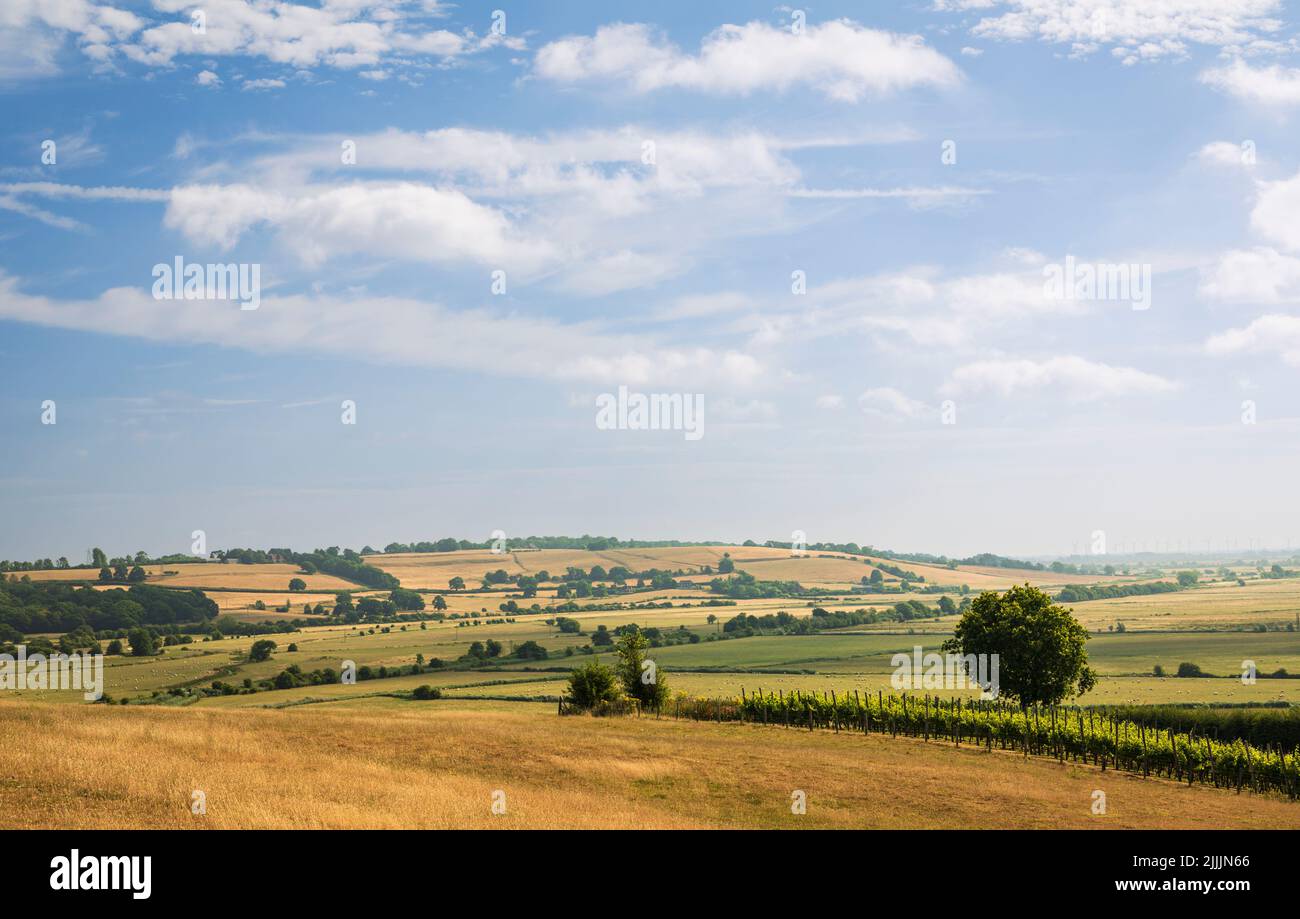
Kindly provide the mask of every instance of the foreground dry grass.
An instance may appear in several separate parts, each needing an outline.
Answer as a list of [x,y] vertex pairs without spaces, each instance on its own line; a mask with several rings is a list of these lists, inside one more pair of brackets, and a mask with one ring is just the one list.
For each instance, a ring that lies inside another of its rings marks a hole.
[[[899,739],[801,732],[755,726],[640,720],[558,719],[548,706],[376,701],[271,711],[0,704],[0,825],[7,827],[211,827],[215,828],[490,827],[1300,827],[1300,805],[1045,762]],[[208,815],[190,816],[191,792],[206,791]],[[1108,815],[1091,815],[1093,789],[1107,792]],[[791,792],[807,792],[807,815],[790,814]],[[507,814],[491,815],[492,794],[505,791]]]

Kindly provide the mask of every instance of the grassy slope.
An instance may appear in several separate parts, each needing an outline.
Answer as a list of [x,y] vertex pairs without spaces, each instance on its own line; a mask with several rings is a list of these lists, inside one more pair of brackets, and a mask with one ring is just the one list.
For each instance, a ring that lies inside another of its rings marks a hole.
[[[382,699],[274,711],[85,707],[0,703],[0,825],[7,827],[750,827],[1300,827],[1300,806],[1276,800],[1182,786],[1075,766],[902,739],[804,732],[754,726],[625,719],[556,718],[550,707],[457,702],[413,703]],[[188,812],[192,789],[206,791],[209,813],[199,819]],[[790,795],[795,788],[807,793],[807,815],[790,814]],[[491,816],[491,795],[498,788],[506,793],[507,815]],[[1108,814],[1090,813],[1095,789],[1107,792]]]

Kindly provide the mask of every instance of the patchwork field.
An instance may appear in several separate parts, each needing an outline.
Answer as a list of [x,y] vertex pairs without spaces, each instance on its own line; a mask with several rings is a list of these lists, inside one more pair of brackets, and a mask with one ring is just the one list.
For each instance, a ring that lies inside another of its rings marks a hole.
[[[726,552],[739,568],[762,580],[796,580],[807,586],[845,589],[857,585],[876,563],[896,566],[926,578],[926,583],[986,589],[1027,582],[1037,585],[1060,585],[1066,583],[1063,575],[1039,571],[960,566],[954,569],[916,563],[819,552],[793,557],[788,549],[729,546],[600,551],[566,550],[508,551],[498,555],[486,550],[446,553],[368,555],[367,562],[397,576],[406,587],[445,589],[452,576],[476,583],[486,571],[500,569],[510,574],[531,574],[541,570],[562,574],[568,567],[623,566],[633,571],[654,568],[698,572],[706,565],[715,570]],[[1088,576],[1075,579],[1079,583],[1113,582],[1123,578]],[[898,579],[887,574],[887,583]]]
[[[937,651],[957,620],[956,615],[876,622],[810,634],[733,637],[723,625],[738,614],[811,616],[813,610],[884,610],[915,600],[934,610],[941,593],[901,592],[893,574],[873,594],[852,591],[873,568],[859,557],[791,558],[787,551],[752,547],[693,547],[635,551],[464,552],[370,558],[425,596],[425,621],[354,623],[303,617],[303,604],[334,606],[336,588],[360,598],[389,596],[337,578],[312,576],[306,593],[288,592],[293,565],[193,564],[151,571],[149,585],[204,588],[225,616],[279,630],[267,635],[197,639],[150,657],[107,656],[104,691],[121,706],[86,706],[79,691],[12,690],[0,705],[0,735],[41,730],[56,721],[79,753],[63,762],[44,741],[0,754],[0,821],[16,826],[838,826],[1300,826],[1300,807],[1279,801],[1108,774],[1093,769],[882,738],[768,730],[746,725],[559,717],[555,701],[568,690],[568,670],[594,657],[612,663],[609,647],[591,647],[597,631],[634,623],[673,638],[650,652],[673,697],[732,698],[748,692],[884,694],[895,691],[893,655]],[[1067,604],[1091,633],[1087,652],[1101,680],[1078,704],[1300,704],[1300,679],[1240,679],[1247,660],[1262,674],[1300,673],[1300,579],[1265,580],[1246,569],[1180,591]],[[488,570],[522,574],[595,566],[687,571],[695,585],[565,600],[551,582],[527,599],[513,583],[480,588]],[[1128,584],[1172,578],[1168,571],[1092,578],[994,568],[955,569],[885,561],[941,584],[954,604],[978,592],[1030,581],[1054,593],[1066,584]],[[796,581],[824,595],[718,601],[700,567],[718,565],[724,553],[761,581]],[[376,678],[273,688],[288,667],[303,675],[348,667]],[[1096,786],[1118,795],[1105,819],[1094,818],[1087,805]],[[209,792],[209,815],[197,823],[185,806],[194,787]],[[793,787],[809,791],[809,813],[793,824],[787,800]],[[494,818],[485,801],[496,788],[508,790],[509,815]],[[277,644],[268,660],[250,661],[249,648],[265,637]],[[542,646],[544,660],[511,657],[527,641]],[[415,702],[410,693],[422,685],[440,690],[441,700]],[[473,644],[499,644],[497,658],[469,657]],[[916,689],[935,696],[973,698],[975,690]],[[1201,677],[1175,677],[1184,662],[1199,666]],[[204,691],[218,681],[236,691],[219,696]],[[560,630],[558,616],[576,621],[577,631]],[[459,575],[468,589],[450,592],[448,582]],[[431,619],[438,596],[448,607]]]

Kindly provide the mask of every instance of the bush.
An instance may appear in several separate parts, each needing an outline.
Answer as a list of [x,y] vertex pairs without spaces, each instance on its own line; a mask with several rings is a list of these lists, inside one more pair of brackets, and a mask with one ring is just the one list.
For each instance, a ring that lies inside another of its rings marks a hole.
[[276,642],[268,639],[262,639],[253,643],[248,654],[248,662],[261,662],[271,659],[271,654],[277,647]]
[[412,698],[418,700],[434,700],[442,698],[441,690],[425,684],[417,687],[412,692]]
[[535,641],[531,640],[522,643],[515,650],[515,656],[520,659],[529,660],[543,660],[548,658],[548,654],[547,650]]
[[619,699],[622,694],[614,671],[597,660],[592,660],[571,671],[569,679],[569,695],[566,701],[579,708],[590,709],[601,703],[613,702]]
[[1207,676],[1197,664],[1189,662],[1183,662],[1178,665],[1176,677],[1193,678],[1202,677]]

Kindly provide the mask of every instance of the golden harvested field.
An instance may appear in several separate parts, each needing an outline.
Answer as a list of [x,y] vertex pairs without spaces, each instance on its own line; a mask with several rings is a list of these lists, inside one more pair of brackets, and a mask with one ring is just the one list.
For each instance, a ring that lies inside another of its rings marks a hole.
[[[806,586],[844,589],[857,584],[874,569],[864,558],[837,553],[812,552],[794,557],[788,550],[762,547],[724,546],[639,549],[508,551],[499,555],[485,549],[442,553],[388,554],[366,556],[367,563],[396,575],[405,587],[424,589],[446,589],[451,577],[463,577],[469,587],[476,587],[486,571],[501,569],[513,575],[545,570],[557,575],[572,566],[588,570],[596,564],[608,568],[619,564],[634,571],[656,568],[697,572],[706,565],[715,569],[727,552],[739,568],[763,580],[798,580]],[[968,566],[953,569],[910,562],[871,558],[871,562],[896,566],[925,577],[927,583],[952,586],[969,585],[972,590],[1003,588],[1016,583],[1057,586],[1067,583],[1102,583],[1129,580],[1121,577],[1091,576],[1069,576],[1048,572]],[[886,574],[886,582],[896,583],[897,578]]]
[[[1300,808],[1284,801],[1131,776],[1084,766],[904,739],[667,720],[559,718],[546,706],[454,702],[415,703],[386,699],[268,711],[55,706],[0,703],[0,823],[6,828],[344,828],[377,827],[575,828],[607,827],[1300,828]],[[1092,794],[1098,788],[1107,794],[1107,814],[1091,814]],[[206,816],[189,812],[195,789],[206,793]],[[806,793],[807,814],[791,814],[793,792]],[[505,814],[491,813],[495,792],[504,794]]]
[[[336,601],[336,593],[306,592],[286,592],[278,593],[223,591],[211,591],[206,595],[218,605],[222,614],[233,614],[236,619],[255,621],[289,618],[303,618],[303,604],[323,604],[328,609],[333,609]],[[284,605],[287,601],[292,611],[287,614],[275,612],[275,607]],[[264,611],[252,609],[259,600],[268,607]],[[356,594],[354,599],[364,595]]]
[[[202,562],[143,566],[147,577],[146,583],[172,587],[222,588],[241,588],[249,590],[286,590],[290,580],[298,576],[308,584],[308,591],[357,590],[360,585],[329,575],[324,574],[304,575],[295,564],[277,563],[244,565],[233,562]],[[90,569],[55,570],[24,572],[34,581],[73,580],[97,580],[99,572]]]
[[1252,580],[1239,587],[1235,581],[1211,583],[1175,593],[1135,596],[1070,604],[1080,622],[1092,628],[1103,627],[1122,621],[1129,630],[1197,629],[1221,628],[1230,625],[1268,625],[1284,627],[1296,623],[1300,607],[1300,579],[1281,580]]

